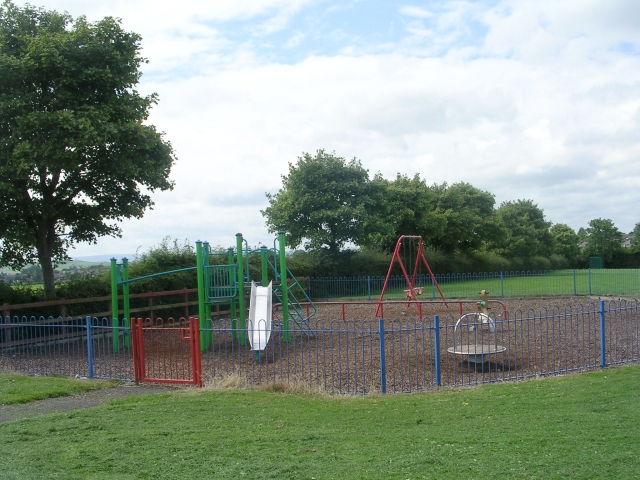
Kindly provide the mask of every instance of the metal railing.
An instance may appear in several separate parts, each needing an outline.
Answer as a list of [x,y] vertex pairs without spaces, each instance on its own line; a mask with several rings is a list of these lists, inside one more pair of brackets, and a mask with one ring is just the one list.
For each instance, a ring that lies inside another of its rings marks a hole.
[[[619,300],[545,309],[507,312],[496,308],[487,317],[461,325],[459,314],[416,317],[398,315],[382,319],[373,318],[373,309],[370,319],[349,319],[351,305],[329,305],[325,311],[320,309],[310,326],[316,336],[309,336],[297,328],[286,332],[276,321],[267,348],[256,358],[248,343],[243,346],[237,325],[229,319],[209,320],[200,332],[212,340],[201,348],[202,378],[205,385],[217,385],[234,376],[251,385],[279,382],[304,385],[308,389],[343,394],[394,393],[423,391],[443,386],[460,386],[505,381],[591,369],[622,363],[640,361],[640,306],[637,300]],[[132,353],[128,340],[129,329],[111,327],[109,319],[84,318],[68,319],[14,317],[4,319],[0,324],[0,371],[134,380]],[[465,307],[464,315],[472,315],[471,310]]]
[[[490,291],[494,297],[534,296],[551,295],[561,296],[576,295],[640,295],[640,269],[585,269],[577,270],[496,272],[457,274],[436,274],[435,277],[446,298],[474,298],[481,289]],[[385,276],[362,276],[360,277],[347,277],[307,278],[307,287],[310,298],[316,301],[331,299],[356,299],[377,300],[380,296],[384,284]],[[384,299],[402,299],[407,285],[403,275],[391,276]],[[428,274],[417,275],[415,286],[422,287],[422,299],[438,299],[437,288]]]

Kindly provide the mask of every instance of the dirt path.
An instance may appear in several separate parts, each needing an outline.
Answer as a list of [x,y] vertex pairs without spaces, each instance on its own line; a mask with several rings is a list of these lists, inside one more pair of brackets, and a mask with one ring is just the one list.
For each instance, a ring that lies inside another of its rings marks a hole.
[[93,407],[105,404],[115,399],[131,397],[131,396],[174,392],[180,387],[159,385],[138,385],[125,383],[114,387],[93,390],[74,395],[46,399],[23,404],[0,405],[0,423],[9,422],[46,414],[62,412]]

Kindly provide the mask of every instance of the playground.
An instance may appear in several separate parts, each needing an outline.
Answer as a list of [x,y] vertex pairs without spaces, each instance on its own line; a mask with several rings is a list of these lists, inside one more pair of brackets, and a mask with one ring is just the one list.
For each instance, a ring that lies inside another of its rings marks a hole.
[[[158,275],[171,275],[182,270],[129,279],[126,260],[112,262],[112,312],[121,311],[124,315],[107,319],[88,318],[61,325],[54,320],[35,323],[16,321],[3,323],[4,338],[31,337],[29,344],[2,349],[1,370],[128,380],[143,383],[222,385],[230,378],[240,378],[251,386],[284,381],[331,393],[356,394],[423,391],[445,386],[461,386],[553,375],[640,360],[640,319],[638,302],[633,299],[606,300],[584,297],[496,299],[487,291],[478,292],[476,298],[447,300],[441,292],[424,256],[421,237],[400,237],[382,292],[377,301],[313,302],[286,266],[283,235],[278,235],[272,247],[249,248],[245,239],[238,233],[236,247],[223,252],[212,251],[206,242],[196,242],[198,286],[198,317],[186,318],[128,318],[128,285]],[[424,285],[419,283],[426,272],[441,299],[423,299]],[[390,278],[399,271],[405,287],[392,286],[405,298],[389,299]],[[59,333],[62,327],[67,333],[63,342],[58,335],[50,342],[42,332]],[[251,278],[250,263],[260,265],[258,278]]]

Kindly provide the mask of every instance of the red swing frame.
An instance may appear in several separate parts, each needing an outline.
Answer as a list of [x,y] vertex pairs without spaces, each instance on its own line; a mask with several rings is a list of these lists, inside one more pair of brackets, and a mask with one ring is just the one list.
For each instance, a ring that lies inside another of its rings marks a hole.
[[[421,236],[402,235],[398,239],[382,290],[375,314],[376,317],[381,317],[382,313],[383,298],[388,285],[395,261],[397,260],[408,287],[405,291],[408,301],[408,307],[412,301],[418,302],[416,293],[421,294],[422,292],[420,287],[415,287],[418,269],[421,261],[426,268],[446,307],[449,308],[446,300],[424,255],[424,243]],[[402,247],[405,239],[419,239],[418,248],[412,272],[411,279],[400,256]]]

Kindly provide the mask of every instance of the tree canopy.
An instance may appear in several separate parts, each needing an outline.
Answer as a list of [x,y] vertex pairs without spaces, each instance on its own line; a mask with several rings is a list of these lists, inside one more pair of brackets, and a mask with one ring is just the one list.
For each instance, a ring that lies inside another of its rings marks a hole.
[[371,228],[368,245],[386,252],[394,251],[397,239],[401,235],[418,235],[423,237],[427,242],[443,235],[446,221],[443,215],[437,212],[435,207],[436,197],[435,193],[418,174],[411,178],[405,175],[398,174],[394,181],[385,180],[381,175],[377,175],[372,182],[376,200],[370,223],[377,228]]
[[18,268],[38,260],[42,267],[47,298],[54,298],[53,263],[67,258],[68,249],[77,242],[95,242],[100,235],[120,236],[121,231],[116,222],[126,218],[140,218],[153,204],[148,192],[171,189],[173,184],[168,177],[175,159],[171,145],[152,125],[145,124],[151,107],[158,101],[155,95],[141,96],[135,89],[141,74],[139,67],[146,60],[140,56],[140,36],[122,29],[119,20],[108,17],[92,24],[83,17],[74,19],[67,14],[27,6],[19,7],[6,0],[0,8],[0,159],[0,223],[5,227],[1,236],[2,249],[0,264]]
[[551,223],[546,220],[543,211],[531,200],[520,199],[516,201],[503,202],[497,210],[497,214],[503,231],[496,242],[498,252],[509,258],[517,257],[526,258],[537,256],[547,256],[551,254],[553,246],[553,238],[550,232]]
[[444,228],[441,235],[433,239],[431,243],[437,248],[447,253],[459,252],[466,253],[479,250],[490,241],[495,241],[500,233],[497,216],[494,208],[495,202],[494,194],[480,190],[465,182],[460,182],[449,186],[445,183],[438,187],[433,186],[436,193],[436,211],[443,217]]
[[267,226],[271,232],[285,231],[288,247],[295,248],[304,243],[306,248],[311,249],[325,248],[332,253],[337,253],[347,243],[359,244],[366,242],[367,218],[373,205],[369,190],[369,180],[368,173],[357,159],[347,160],[319,149],[314,156],[305,152],[295,164],[289,163],[289,174],[282,177],[283,187],[275,194],[266,193],[270,206],[261,212],[266,218]]
[[551,227],[550,232],[553,238],[553,253],[564,257],[573,263],[580,255],[579,241],[579,236],[572,228],[565,224],[555,224]]
[[635,224],[633,231],[631,233],[631,248],[634,253],[640,253],[640,222]]
[[607,261],[611,260],[614,254],[622,250],[622,245],[623,235],[614,224],[612,220],[608,219],[597,218],[589,221],[589,227],[585,229],[586,246],[584,250],[586,256],[601,256]]

